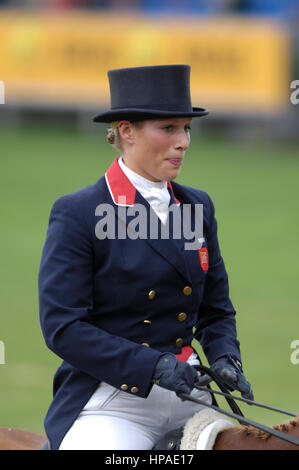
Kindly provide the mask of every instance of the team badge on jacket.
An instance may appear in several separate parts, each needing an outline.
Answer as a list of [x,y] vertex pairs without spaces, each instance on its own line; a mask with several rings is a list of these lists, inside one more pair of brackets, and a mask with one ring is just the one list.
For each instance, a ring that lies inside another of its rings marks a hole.
[[208,252],[207,248],[200,248],[198,251],[199,254],[200,264],[203,271],[207,271],[209,268],[209,261]]

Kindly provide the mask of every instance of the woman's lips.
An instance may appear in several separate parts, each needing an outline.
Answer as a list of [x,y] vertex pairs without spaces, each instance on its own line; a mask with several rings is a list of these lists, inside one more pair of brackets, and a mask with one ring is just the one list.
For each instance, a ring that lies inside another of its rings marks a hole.
[[167,160],[173,165],[177,167],[180,167],[182,164],[183,159],[179,158],[171,158]]

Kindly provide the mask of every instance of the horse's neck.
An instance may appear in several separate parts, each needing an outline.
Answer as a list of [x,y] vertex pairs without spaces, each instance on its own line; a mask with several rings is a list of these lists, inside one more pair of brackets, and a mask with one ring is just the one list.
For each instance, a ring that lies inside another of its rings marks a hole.
[[[259,436],[258,433],[247,433],[242,425],[230,428],[226,429],[218,435],[214,446],[214,450],[299,450],[299,447],[285,441],[274,436],[269,437]],[[285,430],[289,435],[299,438],[299,422],[296,426],[292,426]]]
[[0,428],[0,450],[35,450],[39,449],[46,439],[46,437],[42,435],[29,431],[22,430],[10,428]]

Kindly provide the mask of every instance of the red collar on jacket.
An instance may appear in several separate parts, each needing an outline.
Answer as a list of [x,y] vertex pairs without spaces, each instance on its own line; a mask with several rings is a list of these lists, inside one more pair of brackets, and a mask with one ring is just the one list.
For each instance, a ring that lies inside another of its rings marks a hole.
[[[120,157],[114,159],[112,165],[108,169],[105,175],[106,182],[112,198],[115,204],[121,206],[133,206],[135,202],[136,193],[136,189],[127,177],[123,172],[119,165],[118,160]],[[171,191],[175,201],[178,206],[180,203],[175,196],[173,190],[171,183],[168,180],[167,186]]]

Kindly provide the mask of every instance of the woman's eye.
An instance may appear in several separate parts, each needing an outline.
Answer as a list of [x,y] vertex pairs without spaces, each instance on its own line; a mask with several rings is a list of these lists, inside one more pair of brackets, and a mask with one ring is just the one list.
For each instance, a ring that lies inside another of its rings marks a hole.
[[185,126],[185,130],[186,132],[190,132],[191,131],[191,127],[189,126]]
[[169,126],[164,126],[163,129],[167,131],[168,131],[172,130],[173,126],[171,125],[167,125]]

